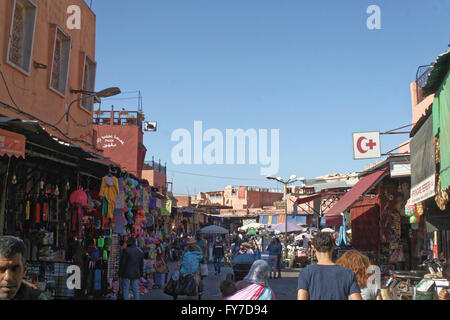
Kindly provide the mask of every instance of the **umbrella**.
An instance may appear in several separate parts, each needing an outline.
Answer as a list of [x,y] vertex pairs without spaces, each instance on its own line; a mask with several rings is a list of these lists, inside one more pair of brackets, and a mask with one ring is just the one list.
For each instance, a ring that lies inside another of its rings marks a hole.
[[336,231],[330,228],[325,228],[321,230],[321,232],[332,233],[333,233]]
[[229,232],[230,231],[222,227],[215,225],[210,225],[199,230],[198,232],[204,234],[228,234]]
[[265,226],[264,224],[256,223],[252,223],[248,224],[237,229],[240,231],[246,231],[250,228],[252,228],[259,229],[264,227]]
[[313,236],[307,233],[303,233],[295,237],[295,240],[302,240],[303,238],[304,235],[307,239],[310,239],[315,238]]
[[[287,225],[287,232],[297,232],[302,231],[305,229],[295,224],[288,222]],[[272,226],[272,228],[270,229],[281,232],[286,232],[286,227],[285,222],[283,222]]]

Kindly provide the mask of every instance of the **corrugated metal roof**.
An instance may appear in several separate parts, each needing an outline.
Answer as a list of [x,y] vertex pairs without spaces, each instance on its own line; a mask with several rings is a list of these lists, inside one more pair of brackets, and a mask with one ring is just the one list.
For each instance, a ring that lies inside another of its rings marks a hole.
[[38,121],[27,120],[23,120],[15,118],[4,117],[0,117],[0,128],[24,135],[28,142],[32,142],[51,149],[84,159],[88,158],[105,159],[104,157],[84,149],[78,145],[71,144],[52,136],[40,125]]
[[339,215],[344,212],[349,208],[365,193],[386,175],[391,167],[387,166],[374,172],[369,175],[364,177],[348,192],[324,215],[327,216]]

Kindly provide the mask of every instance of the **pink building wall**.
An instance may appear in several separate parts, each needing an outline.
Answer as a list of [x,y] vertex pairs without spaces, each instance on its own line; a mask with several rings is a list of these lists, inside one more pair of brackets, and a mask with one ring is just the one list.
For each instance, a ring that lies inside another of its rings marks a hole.
[[[74,103],[70,110],[70,117],[68,123],[62,120],[66,112],[66,106],[75,99],[79,98],[80,94],[71,93],[70,89],[81,89],[83,84],[84,60],[86,55],[95,61],[96,16],[83,0],[32,0],[37,7],[37,12],[31,58],[31,66],[28,74],[8,63],[8,50],[14,4],[14,0],[0,0],[0,69],[4,75],[10,92],[15,102],[12,101],[2,81],[0,88],[0,101],[11,106],[16,105],[23,111],[41,120],[53,125],[70,138],[86,141],[82,146],[94,152],[95,138],[92,125],[92,112],[83,109],[79,103]],[[49,88],[52,68],[56,27],[60,28],[71,40],[68,76],[65,95],[59,94]],[[66,10],[71,5],[78,5],[81,10],[81,30],[70,30],[67,26],[67,21],[70,15]],[[0,114],[8,117],[32,120],[26,116],[4,107],[0,107]],[[46,126],[46,130],[51,134],[63,140],[68,140],[61,133],[50,126]],[[46,69],[34,67],[34,62],[45,65]]]
[[[411,123],[414,124],[424,115],[426,110],[432,105],[435,95],[436,94],[432,94],[424,98],[422,97],[420,88],[418,91],[418,83],[415,81],[410,84],[411,100],[412,112],[412,116]],[[404,146],[400,147],[398,150],[399,153],[410,153],[410,148],[409,140],[405,141],[409,143]]]

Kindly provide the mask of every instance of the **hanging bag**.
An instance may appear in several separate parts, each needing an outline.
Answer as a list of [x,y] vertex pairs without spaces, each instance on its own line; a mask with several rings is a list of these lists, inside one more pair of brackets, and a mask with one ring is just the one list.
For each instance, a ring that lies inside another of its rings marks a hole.
[[206,276],[204,277],[208,276],[208,266],[205,262],[204,264],[201,264],[201,276]]

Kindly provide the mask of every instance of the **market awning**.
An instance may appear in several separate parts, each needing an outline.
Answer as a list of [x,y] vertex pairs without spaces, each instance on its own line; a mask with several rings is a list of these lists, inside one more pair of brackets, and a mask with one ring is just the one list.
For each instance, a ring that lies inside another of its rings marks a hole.
[[[389,174],[389,168],[391,167],[387,166],[364,177],[359,180],[352,189],[345,194],[329,211],[324,214],[328,217],[336,216],[340,216],[344,212],[348,210],[354,203],[358,201],[360,197],[378,183],[385,175]],[[327,221],[328,224],[328,218]]]
[[70,155],[70,156],[82,159],[90,158],[101,159],[105,159],[104,157],[98,154],[90,152],[90,151],[83,148],[81,146],[72,144],[52,136],[40,125],[38,121],[17,119],[17,118],[0,117],[0,129],[4,129],[10,132],[22,135],[26,137],[26,145],[43,148],[52,153],[57,153]]
[[321,193],[317,193],[312,195],[304,197],[298,197],[297,200],[293,203],[300,204],[306,203],[312,201],[317,198],[321,196],[323,194]]
[[435,63],[434,63],[429,75],[427,81],[426,85],[422,88],[423,96],[425,97],[429,95],[438,91],[441,85],[444,80],[450,69],[450,47],[448,51],[438,56]]
[[5,130],[0,129],[0,156],[8,155],[10,157],[14,156],[18,158],[21,157],[25,158],[25,147],[26,139],[23,135],[12,132]]

